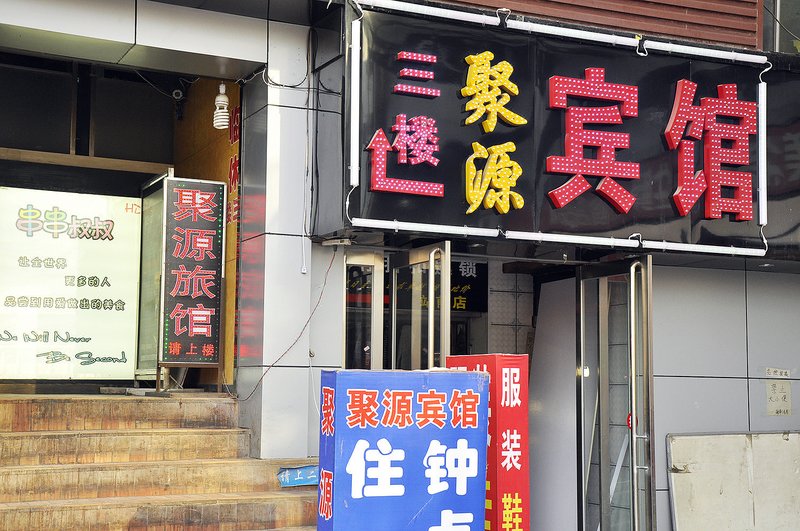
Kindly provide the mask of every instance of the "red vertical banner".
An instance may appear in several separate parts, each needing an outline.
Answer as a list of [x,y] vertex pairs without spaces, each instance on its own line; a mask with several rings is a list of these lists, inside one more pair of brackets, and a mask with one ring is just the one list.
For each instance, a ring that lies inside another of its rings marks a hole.
[[528,531],[530,527],[530,497],[528,409],[528,355],[488,354],[484,355],[452,356],[447,358],[447,368],[469,371],[484,371],[490,374],[489,397],[489,444],[487,454],[487,484],[485,521],[484,530],[489,531]]

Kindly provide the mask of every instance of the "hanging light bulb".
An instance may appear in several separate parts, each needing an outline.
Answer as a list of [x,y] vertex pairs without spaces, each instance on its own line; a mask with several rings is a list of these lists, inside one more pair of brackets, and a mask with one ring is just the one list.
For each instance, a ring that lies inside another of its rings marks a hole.
[[219,87],[219,93],[215,99],[215,110],[213,114],[213,127],[217,129],[227,129],[229,126],[229,113],[228,111],[229,99],[226,93],[226,88],[224,83],[221,83]]

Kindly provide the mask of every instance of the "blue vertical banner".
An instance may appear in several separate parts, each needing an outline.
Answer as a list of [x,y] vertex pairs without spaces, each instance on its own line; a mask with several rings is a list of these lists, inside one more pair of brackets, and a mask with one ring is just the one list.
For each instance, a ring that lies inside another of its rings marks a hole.
[[323,531],[392,530],[439,531],[478,531],[484,529],[484,524],[489,377],[487,373],[446,371],[323,371],[321,382],[319,493],[317,529]]

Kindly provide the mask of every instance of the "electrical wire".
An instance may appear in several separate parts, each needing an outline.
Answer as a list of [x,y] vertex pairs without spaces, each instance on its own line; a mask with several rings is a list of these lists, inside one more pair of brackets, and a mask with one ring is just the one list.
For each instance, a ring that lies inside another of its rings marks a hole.
[[774,21],[782,28],[793,37],[797,40],[800,40],[800,38],[780,21],[776,15],[769,9],[765,3],[763,7],[765,11],[770,14]]
[[312,310],[296,338],[293,341],[272,364],[266,366],[264,371],[252,390],[245,399],[239,399],[239,403],[246,402],[252,397],[263,381],[265,377],[272,368],[283,359],[300,340],[303,336],[317,310],[321,303],[327,285],[328,277],[338,251],[338,247],[335,247],[326,270],[319,296]]
[[158,87],[149,80],[137,70],[133,71],[143,80],[154,89],[163,95],[173,100],[176,99],[172,95],[166,92]]

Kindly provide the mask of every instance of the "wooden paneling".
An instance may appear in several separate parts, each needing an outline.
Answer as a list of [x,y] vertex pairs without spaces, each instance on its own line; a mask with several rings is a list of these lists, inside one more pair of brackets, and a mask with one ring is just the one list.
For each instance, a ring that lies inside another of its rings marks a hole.
[[514,13],[540,18],[644,34],[648,36],[676,37],[682,40],[709,42],[724,45],[761,49],[763,0],[462,0],[457,3],[488,8],[508,8]]
[[[229,173],[231,158],[239,155],[239,139],[231,143],[230,130],[217,130],[212,127],[212,117],[214,109],[214,100],[219,90],[220,81],[202,77],[191,85],[185,105],[182,119],[175,122],[175,176],[180,177],[228,182],[228,203],[238,202],[238,189],[230,188]],[[237,252],[238,218],[226,224],[225,284],[223,350],[226,383],[232,383],[235,339]],[[233,112],[240,104],[240,88],[235,83],[225,82],[229,103],[229,109]],[[201,382],[214,383],[216,375],[211,370],[204,371]]]

